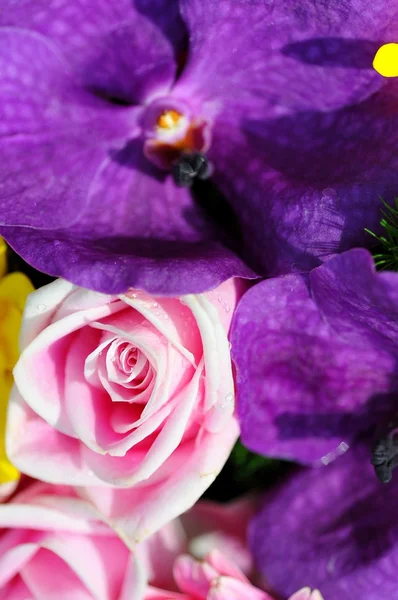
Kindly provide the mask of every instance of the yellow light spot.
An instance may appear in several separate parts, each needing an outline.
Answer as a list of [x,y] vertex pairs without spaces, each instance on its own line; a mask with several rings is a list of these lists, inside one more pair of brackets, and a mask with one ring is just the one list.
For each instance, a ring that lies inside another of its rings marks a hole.
[[389,43],[382,46],[377,52],[374,59],[373,64],[374,69],[380,74],[385,77],[398,77],[398,43]]
[[159,117],[157,123],[157,127],[164,129],[172,129],[178,125],[182,117],[181,114],[174,110],[169,110],[163,112]]

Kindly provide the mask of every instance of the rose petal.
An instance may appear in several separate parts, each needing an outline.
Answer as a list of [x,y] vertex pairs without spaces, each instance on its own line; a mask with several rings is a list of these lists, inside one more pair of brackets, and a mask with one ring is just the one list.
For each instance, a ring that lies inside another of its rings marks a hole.
[[[172,469],[167,478],[159,480],[156,485],[138,486],[128,489],[120,489],[102,488],[100,493],[93,487],[88,487],[80,490],[81,494],[95,504],[112,524],[123,531],[126,540],[133,546],[157,531],[165,524],[191,507],[214,480],[224,464],[238,436],[239,428],[236,420],[232,419],[230,425],[221,432],[216,434],[204,433],[194,448],[190,447],[178,469]],[[159,497],[163,499],[159,504]]]
[[70,485],[79,485],[86,484],[90,481],[93,485],[103,485],[82,460],[81,451],[81,444],[78,440],[57,431],[29,408],[20,395],[15,385],[10,398],[7,429],[6,434],[6,449],[12,463],[23,472],[35,478],[54,483],[66,483]]

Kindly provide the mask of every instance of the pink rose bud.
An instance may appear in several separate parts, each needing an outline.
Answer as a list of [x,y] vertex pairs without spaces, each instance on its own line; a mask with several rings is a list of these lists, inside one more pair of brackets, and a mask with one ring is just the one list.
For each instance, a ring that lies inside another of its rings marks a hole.
[[31,294],[26,307],[21,334],[22,353],[14,371],[15,386],[11,397],[6,441],[9,458],[23,472],[46,482],[90,487],[85,493],[100,509],[115,527],[122,527],[130,543],[138,542],[193,505],[215,478],[226,461],[240,430],[234,414],[234,389],[228,332],[235,307],[247,284],[238,279],[230,279],[213,291],[179,298],[151,297],[143,292],[133,290],[122,296],[109,296],[77,287],[61,279]]
[[[179,591],[178,593],[152,587],[148,588],[144,600],[275,600],[275,598],[267,592],[256,587],[246,578],[237,566],[218,550],[214,549],[207,555],[203,561],[198,561],[188,555],[182,555],[176,559],[173,570],[175,582]],[[292,596],[289,600],[323,600],[318,590],[311,592],[310,588],[304,588]]]

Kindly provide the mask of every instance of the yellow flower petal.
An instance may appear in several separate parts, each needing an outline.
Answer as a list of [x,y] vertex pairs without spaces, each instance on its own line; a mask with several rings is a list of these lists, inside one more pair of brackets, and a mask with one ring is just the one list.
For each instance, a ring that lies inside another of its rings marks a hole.
[[374,69],[380,74],[385,77],[398,77],[398,43],[389,43],[382,46],[377,52],[374,59],[373,64]]
[[27,276],[22,273],[14,272],[4,277],[0,282],[0,297],[11,301],[22,315],[26,301],[28,295],[35,290]]
[[19,334],[21,326],[22,315],[27,296],[34,289],[31,283],[27,277],[21,273],[13,273],[4,277],[0,282],[0,346],[5,357],[5,369],[12,370],[19,356]]
[[5,370],[12,371],[19,357],[19,334],[21,326],[22,316],[21,312],[9,301],[6,301],[0,297],[0,347],[4,356]]
[[5,274],[7,269],[7,246],[3,238],[0,237],[0,278],[4,277]]
[[[6,426],[8,401],[13,382],[11,373],[2,370],[0,373],[0,484],[17,480],[19,476],[19,472],[11,463],[6,455],[5,446],[5,434]],[[4,362],[1,357],[2,353],[0,351],[0,364]]]
[[[5,437],[8,401],[13,382],[12,370],[19,356],[18,342],[23,310],[28,294],[32,292],[34,288],[28,278],[23,273],[12,273],[0,279],[0,484],[17,480],[20,472],[11,464],[6,455],[5,448]],[[0,245],[0,259],[1,257],[1,243]]]

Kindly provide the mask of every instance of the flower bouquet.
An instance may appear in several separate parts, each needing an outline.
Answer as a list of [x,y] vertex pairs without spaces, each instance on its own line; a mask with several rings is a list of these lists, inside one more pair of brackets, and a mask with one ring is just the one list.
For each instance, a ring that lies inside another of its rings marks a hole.
[[398,446],[398,2],[387,0],[0,0],[0,560],[0,600],[398,600],[398,530],[395,522]]

